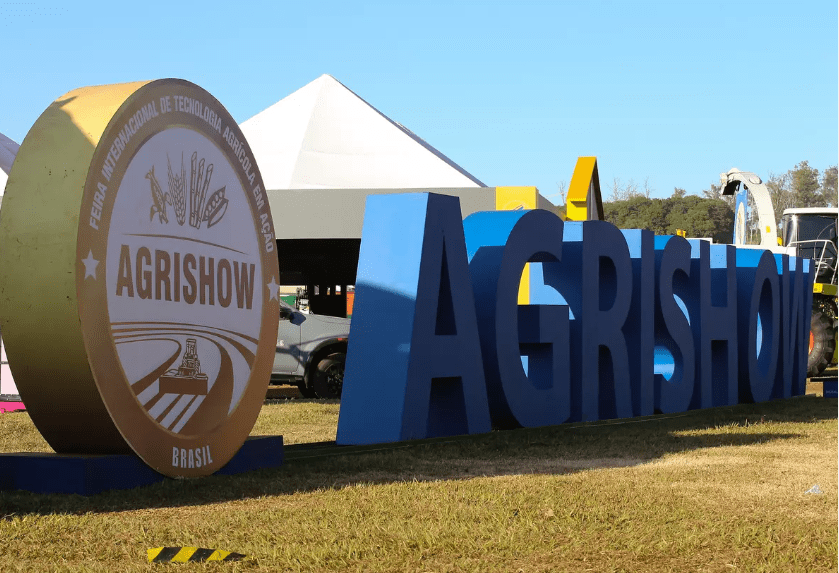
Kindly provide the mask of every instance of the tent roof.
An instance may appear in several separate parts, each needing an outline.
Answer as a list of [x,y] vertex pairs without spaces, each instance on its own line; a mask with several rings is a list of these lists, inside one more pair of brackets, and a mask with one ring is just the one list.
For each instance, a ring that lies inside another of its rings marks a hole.
[[20,146],[15,142],[1,133],[0,134],[0,197],[4,193],[5,187],[12,164]]
[[330,75],[323,75],[240,125],[256,158],[267,189],[412,188],[454,187],[484,187],[482,183],[408,129],[385,116]]

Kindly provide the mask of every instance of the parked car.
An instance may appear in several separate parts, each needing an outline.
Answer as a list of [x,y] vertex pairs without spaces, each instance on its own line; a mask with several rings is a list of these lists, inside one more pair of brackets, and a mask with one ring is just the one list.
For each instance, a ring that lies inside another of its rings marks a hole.
[[308,398],[339,398],[342,390],[344,369],[351,319],[319,315],[302,312],[280,300],[280,313],[276,349],[270,383],[297,385],[302,395]]

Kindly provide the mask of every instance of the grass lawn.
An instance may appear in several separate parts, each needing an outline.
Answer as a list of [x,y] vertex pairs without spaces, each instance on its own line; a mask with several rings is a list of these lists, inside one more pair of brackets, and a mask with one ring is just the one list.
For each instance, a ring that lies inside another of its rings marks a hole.
[[[499,432],[470,437],[413,444],[387,450],[309,458],[290,447],[284,468],[239,476],[173,481],[127,492],[109,492],[88,498],[0,491],[0,571],[430,571],[523,572],[544,571],[837,571],[837,400],[808,396],[789,400],[697,411],[677,416]],[[287,445],[335,439],[338,402],[292,400],[266,404],[252,434],[284,434]],[[198,546],[245,553],[247,560],[227,563],[148,564],[146,549],[165,545]],[[0,414],[0,451],[50,451],[25,413]],[[822,493],[805,493],[817,484]]]

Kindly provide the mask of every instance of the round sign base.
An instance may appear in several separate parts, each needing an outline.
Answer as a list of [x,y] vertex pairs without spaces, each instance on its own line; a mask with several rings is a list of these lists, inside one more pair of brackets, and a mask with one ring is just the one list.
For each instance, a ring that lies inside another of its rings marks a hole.
[[136,453],[153,469],[176,478],[211,474],[230,460],[250,433],[265,397],[273,357],[278,319],[278,264],[272,219],[256,164],[238,125],[218,101],[201,88],[179,79],[76,89],[55,101],[38,120],[21,145],[7,185],[0,223],[0,324],[18,389],[37,428],[58,453]]

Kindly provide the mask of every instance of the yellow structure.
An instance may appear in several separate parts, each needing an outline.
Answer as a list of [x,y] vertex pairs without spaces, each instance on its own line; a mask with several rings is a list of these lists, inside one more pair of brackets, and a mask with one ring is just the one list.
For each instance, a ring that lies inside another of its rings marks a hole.
[[603,220],[604,218],[596,157],[579,157],[569,187],[567,198],[566,215],[568,220],[576,221],[595,220]]
[[[556,212],[562,219],[574,221],[599,220],[604,219],[596,157],[579,157],[572,178],[568,192],[566,209],[565,213]],[[516,187],[496,187],[496,210],[517,210],[543,208],[547,206],[541,200],[537,187],[520,186]],[[523,272],[519,289],[518,304],[523,305],[529,304],[530,282],[530,269],[528,263]]]
[[[538,191],[536,187],[496,187],[496,210],[528,210],[538,208]],[[518,304],[523,305],[529,304],[530,278],[529,263],[523,271],[520,284],[518,298]]]

